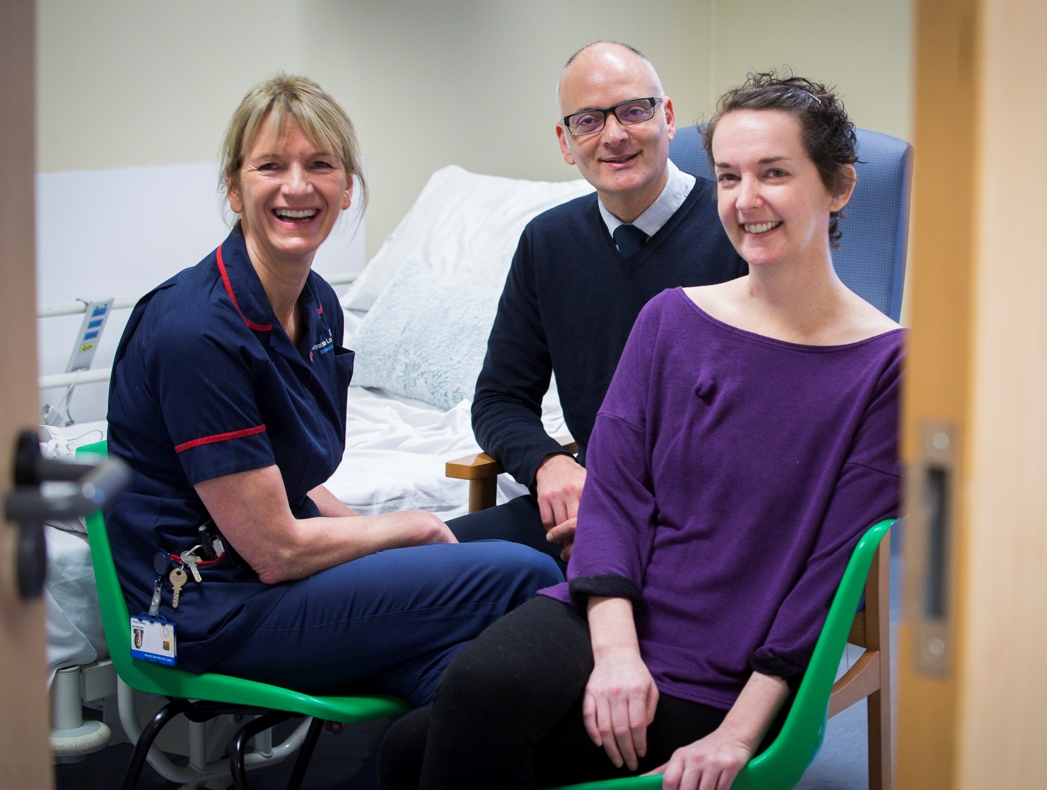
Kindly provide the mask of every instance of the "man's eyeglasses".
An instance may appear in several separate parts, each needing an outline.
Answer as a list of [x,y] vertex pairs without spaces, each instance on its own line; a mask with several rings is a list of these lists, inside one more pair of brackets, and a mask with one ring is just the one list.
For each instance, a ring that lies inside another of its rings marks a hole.
[[601,131],[605,126],[607,115],[613,112],[619,122],[627,125],[645,122],[654,116],[656,106],[664,100],[662,98],[648,97],[628,100],[609,108],[588,110],[565,116],[562,120],[566,128],[575,136],[587,135]]

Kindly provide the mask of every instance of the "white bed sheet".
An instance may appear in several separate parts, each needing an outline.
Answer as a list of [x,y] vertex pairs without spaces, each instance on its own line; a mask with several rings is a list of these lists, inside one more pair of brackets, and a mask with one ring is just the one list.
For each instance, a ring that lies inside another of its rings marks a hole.
[[[405,509],[425,509],[446,520],[467,513],[468,495],[467,482],[445,477],[445,462],[480,450],[474,439],[470,421],[470,401],[465,399],[447,412],[422,402],[376,390],[349,387],[346,449],[339,467],[326,485],[343,502],[363,515],[373,515]],[[550,433],[557,435],[566,432],[554,390],[546,400],[543,410],[543,422]],[[526,492],[525,488],[503,474],[499,480],[499,503]]]
[[[108,656],[86,533],[82,519],[70,519],[48,524],[44,527],[48,556],[48,568],[44,594],[47,613],[47,658],[50,683],[58,669],[92,662]],[[45,456],[54,458],[71,457],[78,446],[105,439],[106,423],[99,421],[53,429],[52,439],[44,444],[42,451]]]
[[[465,514],[468,506],[468,483],[445,477],[445,462],[480,451],[471,429],[469,400],[464,400],[447,411],[426,403],[379,390],[350,386],[347,413],[346,449],[339,467],[326,485],[343,502],[363,515],[373,515],[405,509],[427,510],[446,520]],[[543,402],[543,425],[553,436],[567,434],[554,380]],[[504,474],[499,477],[498,503],[525,493],[527,489]],[[352,347],[351,336],[365,314],[352,310],[344,310],[346,345]]]
[[50,526],[44,526],[48,555],[48,574],[44,592],[47,614],[47,642],[48,685],[58,669],[92,662],[109,656],[105,640],[90,554],[86,535]]
[[[332,493],[358,513],[365,516],[415,509],[430,512],[445,520],[464,515],[468,509],[468,482],[445,477],[444,466],[448,460],[479,452],[469,420],[470,401],[463,401],[448,411],[376,389],[350,387],[347,417],[346,450],[336,471],[326,485]],[[555,436],[566,432],[554,388],[543,404],[542,419],[545,429]],[[498,476],[498,504],[525,493],[526,489],[506,474]]]

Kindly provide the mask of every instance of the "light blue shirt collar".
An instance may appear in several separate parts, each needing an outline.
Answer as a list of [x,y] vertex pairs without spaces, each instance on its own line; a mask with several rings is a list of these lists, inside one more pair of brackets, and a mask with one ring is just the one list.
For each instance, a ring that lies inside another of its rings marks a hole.
[[[672,160],[668,160],[668,174],[666,184],[657,199],[637,218],[631,224],[639,228],[650,237],[664,226],[683,203],[696,183],[695,177],[680,170]],[[612,214],[598,198],[599,211],[609,231],[613,235],[615,229],[624,223]]]

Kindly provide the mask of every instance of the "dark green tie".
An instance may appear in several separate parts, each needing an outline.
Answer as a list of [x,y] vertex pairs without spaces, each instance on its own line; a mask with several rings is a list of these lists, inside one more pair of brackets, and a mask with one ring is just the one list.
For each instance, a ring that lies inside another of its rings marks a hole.
[[620,253],[624,257],[628,257],[640,249],[648,237],[643,231],[633,225],[628,224],[624,224],[617,227],[612,234]]

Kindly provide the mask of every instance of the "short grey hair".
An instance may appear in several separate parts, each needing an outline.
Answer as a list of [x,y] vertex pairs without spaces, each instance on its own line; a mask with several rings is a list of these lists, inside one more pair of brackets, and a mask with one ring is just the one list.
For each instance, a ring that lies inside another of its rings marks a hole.
[[644,54],[634,47],[626,43],[608,40],[597,40],[586,45],[571,55],[561,70],[556,86],[556,95],[557,107],[562,109],[560,103],[560,90],[563,78],[568,69],[581,54],[594,47],[601,45],[608,45],[620,47],[640,58],[649,70],[650,76],[656,87],[659,97],[664,96],[664,90],[654,66]]

